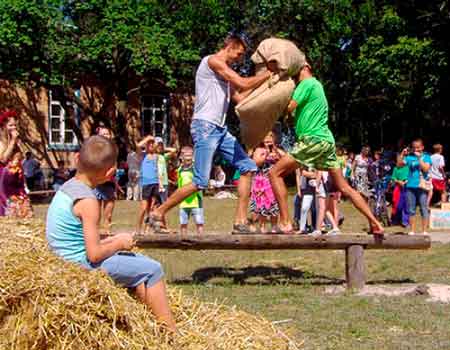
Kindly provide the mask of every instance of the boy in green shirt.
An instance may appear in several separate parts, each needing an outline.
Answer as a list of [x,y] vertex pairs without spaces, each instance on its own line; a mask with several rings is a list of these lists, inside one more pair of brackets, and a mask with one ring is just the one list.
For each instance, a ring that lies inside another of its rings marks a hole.
[[[202,192],[200,191],[194,193],[182,201],[179,206],[180,234],[187,234],[187,229],[190,216],[192,215],[196,224],[197,234],[203,234],[204,217],[203,206],[202,200],[203,200]],[[193,152],[192,148],[184,147],[181,156],[182,164],[178,171],[178,189],[188,184],[192,183],[194,175],[193,170]]]
[[406,228],[409,224],[409,215],[408,211],[407,198],[405,188],[407,181],[409,173],[409,167],[405,166],[400,167],[396,166],[393,171],[391,179],[394,185],[392,204],[391,219],[393,224],[400,224]]
[[384,233],[383,227],[370,210],[365,200],[345,181],[336,156],[334,137],[328,127],[328,104],[322,85],[312,74],[312,68],[307,62],[300,71],[298,78],[300,82],[296,89],[288,106],[288,113],[295,112],[295,129],[297,137],[297,142],[291,152],[282,157],[274,166],[269,173],[274,193],[279,204],[280,210],[280,221],[279,226],[282,233],[292,233],[293,229],[288,212],[288,204],[287,200],[288,194],[284,179],[289,174],[293,172],[298,168],[312,168],[324,171],[328,171],[338,191],[350,199],[359,211],[368,219],[370,227],[370,233],[380,235]]

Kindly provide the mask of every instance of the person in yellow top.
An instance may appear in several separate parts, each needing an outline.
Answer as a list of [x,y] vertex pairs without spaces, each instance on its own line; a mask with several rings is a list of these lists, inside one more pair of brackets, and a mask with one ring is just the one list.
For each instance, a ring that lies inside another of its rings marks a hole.
[[[197,234],[202,234],[203,232],[204,221],[203,200],[202,191],[198,191],[185,198],[179,205],[180,234],[187,234],[188,223],[190,216],[193,216],[196,227]],[[181,156],[182,164],[178,170],[178,189],[188,184],[192,183],[194,177],[193,166],[193,152],[192,148],[184,147]]]

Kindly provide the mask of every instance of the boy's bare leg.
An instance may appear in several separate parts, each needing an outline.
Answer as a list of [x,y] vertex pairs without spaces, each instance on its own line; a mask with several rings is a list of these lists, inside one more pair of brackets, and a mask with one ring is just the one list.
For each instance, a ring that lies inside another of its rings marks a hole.
[[187,234],[187,229],[188,225],[186,224],[180,224],[180,234],[185,235]]
[[186,198],[198,191],[197,185],[190,183],[178,189],[168,198],[166,202],[151,212],[151,217],[159,221],[163,221],[163,219],[168,211],[179,204]]
[[429,219],[427,218],[422,217],[422,233],[423,233],[427,232],[429,224]]
[[141,230],[145,215],[148,210],[150,203],[149,205],[149,201],[144,199],[144,200],[141,201],[138,218],[136,229],[136,233],[139,234],[141,233]]
[[410,230],[410,232],[416,233],[416,225],[415,225],[416,223],[415,216],[411,216],[410,214],[409,218]]
[[383,234],[384,230],[382,225],[375,217],[371,211],[367,203],[362,196],[349,185],[347,181],[343,177],[341,169],[330,169],[328,171],[334,183],[338,189],[342,194],[350,199],[355,207],[368,219],[371,229],[372,233],[377,234]]
[[315,196],[317,209],[316,227],[316,231],[322,231],[322,225],[323,227],[326,211],[326,198],[320,197],[319,196],[317,192],[316,193],[316,198]]
[[145,287],[144,283],[140,284],[136,289],[136,294],[140,301],[144,303],[149,306],[156,317],[158,321],[164,323],[169,330],[176,332],[177,330],[176,324],[174,319],[170,308],[164,281],[160,280],[154,285],[150,287]]
[[197,234],[201,235],[201,233],[202,235],[204,231],[203,230],[204,225],[202,224],[197,224],[196,226],[197,230]]
[[280,213],[279,227],[282,232],[288,232],[292,231],[292,224],[290,220],[288,208],[288,192],[283,178],[301,166],[292,157],[288,155],[284,155],[272,168],[269,173],[269,176],[273,191],[279,205]]
[[239,181],[237,191],[238,189],[238,204],[236,209],[235,220],[235,224],[247,224],[247,214],[250,197],[251,185],[252,178],[253,174],[250,172],[243,174],[241,174]]

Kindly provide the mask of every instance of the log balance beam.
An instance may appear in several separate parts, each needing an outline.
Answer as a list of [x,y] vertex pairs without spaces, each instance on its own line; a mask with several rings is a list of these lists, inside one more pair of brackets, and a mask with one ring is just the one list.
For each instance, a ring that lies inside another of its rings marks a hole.
[[407,249],[423,250],[431,247],[430,236],[408,236],[404,234],[387,234],[381,237],[369,235],[344,235],[313,237],[302,235],[271,235],[251,234],[247,235],[217,234],[193,235],[167,234],[152,234],[136,236],[136,246],[143,248],[154,248],[192,250],[283,250],[287,249],[294,250],[345,250],[346,254],[345,265],[347,288],[352,289],[360,289],[364,287],[366,279],[364,256],[364,249],[386,249],[390,250]]

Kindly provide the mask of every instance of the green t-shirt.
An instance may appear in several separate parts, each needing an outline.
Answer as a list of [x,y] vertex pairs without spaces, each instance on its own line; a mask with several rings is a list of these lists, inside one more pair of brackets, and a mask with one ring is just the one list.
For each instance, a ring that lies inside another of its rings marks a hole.
[[[180,208],[202,208],[202,191],[197,191],[199,192],[194,193],[188,197],[179,204]],[[178,189],[188,184],[192,183],[194,175],[192,167],[186,168],[180,167],[178,170]]]
[[393,171],[392,178],[391,176],[392,181],[407,181],[409,173],[409,169],[407,166],[399,167],[395,166]]
[[340,169],[345,169],[346,165],[346,158],[343,156],[337,156],[337,159]]
[[299,139],[305,136],[313,136],[323,140],[334,144],[335,140],[331,132],[328,127],[328,103],[321,83],[316,78],[312,77],[304,80],[298,85],[293,94],[292,99],[296,101],[298,105],[295,110],[295,129],[298,140]]

